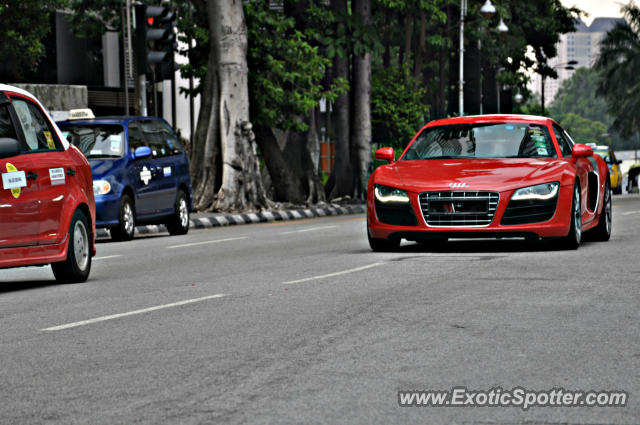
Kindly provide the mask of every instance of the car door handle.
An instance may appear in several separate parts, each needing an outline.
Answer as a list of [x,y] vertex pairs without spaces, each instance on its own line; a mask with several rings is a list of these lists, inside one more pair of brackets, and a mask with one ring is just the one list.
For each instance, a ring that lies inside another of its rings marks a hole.
[[68,170],[67,168],[66,174],[70,176],[74,176],[76,173],[77,172],[73,169],[69,168]]
[[36,173],[29,171],[26,176],[27,179],[36,180],[38,176],[37,173]]

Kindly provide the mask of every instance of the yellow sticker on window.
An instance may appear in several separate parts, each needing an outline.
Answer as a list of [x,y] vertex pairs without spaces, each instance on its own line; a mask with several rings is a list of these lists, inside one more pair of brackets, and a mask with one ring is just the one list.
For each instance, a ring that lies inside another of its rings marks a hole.
[[49,149],[56,149],[55,143],[52,135],[50,131],[43,131],[43,133],[46,139],[47,143]]

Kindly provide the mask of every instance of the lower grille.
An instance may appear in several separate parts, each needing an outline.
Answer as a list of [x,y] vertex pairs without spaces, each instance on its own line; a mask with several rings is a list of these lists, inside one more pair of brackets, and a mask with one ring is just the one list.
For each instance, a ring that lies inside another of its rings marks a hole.
[[386,224],[404,226],[417,226],[418,223],[410,203],[402,204],[384,204],[377,201],[375,202],[376,216],[380,222]]
[[555,213],[557,204],[557,196],[547,201],[533,200],[523,200],[517,201],[511,200],[507,206],[502,218],[501,223],[503,225],[513,225],[535,223],[547,221],[551,219]]
[[476,226],[487,226],[491,224],[497,208],[499,200],[499,192],[475,191],[440,191],[438,192],[427,192],[419,194],[419,199],[420,205],[426,224],[433,227],[453,227]]

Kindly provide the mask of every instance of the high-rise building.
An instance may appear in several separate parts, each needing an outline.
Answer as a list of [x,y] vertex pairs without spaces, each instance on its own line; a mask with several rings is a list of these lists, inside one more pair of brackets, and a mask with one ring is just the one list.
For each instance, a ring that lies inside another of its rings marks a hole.
[[[557,56],[549,60],[549,65],[556,68],[558,75],[557,79],[546,78],[544,92],[545,96],[545,104],[550,105],[563,81],[569,78],[573,75],[574,70],[564,69],[570,61],[576,61],[578,65],[570,65],[576,69],[582,67],[590,67],[594,64],[598,54],[600,41],[604,38],[608,31],[612,29],[618,22],[624,22],[623,18],[615,18],[599,17],[594,19],[589,27],[581,19],[577,22],[575,32],[561,35],[557,46]],[[534,92],[540,95],[542,81],[539,74],[535,74],[534,83]]]

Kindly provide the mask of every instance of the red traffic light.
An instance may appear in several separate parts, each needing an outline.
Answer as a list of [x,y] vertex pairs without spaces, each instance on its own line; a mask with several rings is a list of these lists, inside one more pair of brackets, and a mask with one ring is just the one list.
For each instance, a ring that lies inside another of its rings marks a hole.
[[147,20],[147,22],[149,26],[153,26],[154,22],[154,17],[148,17]]

